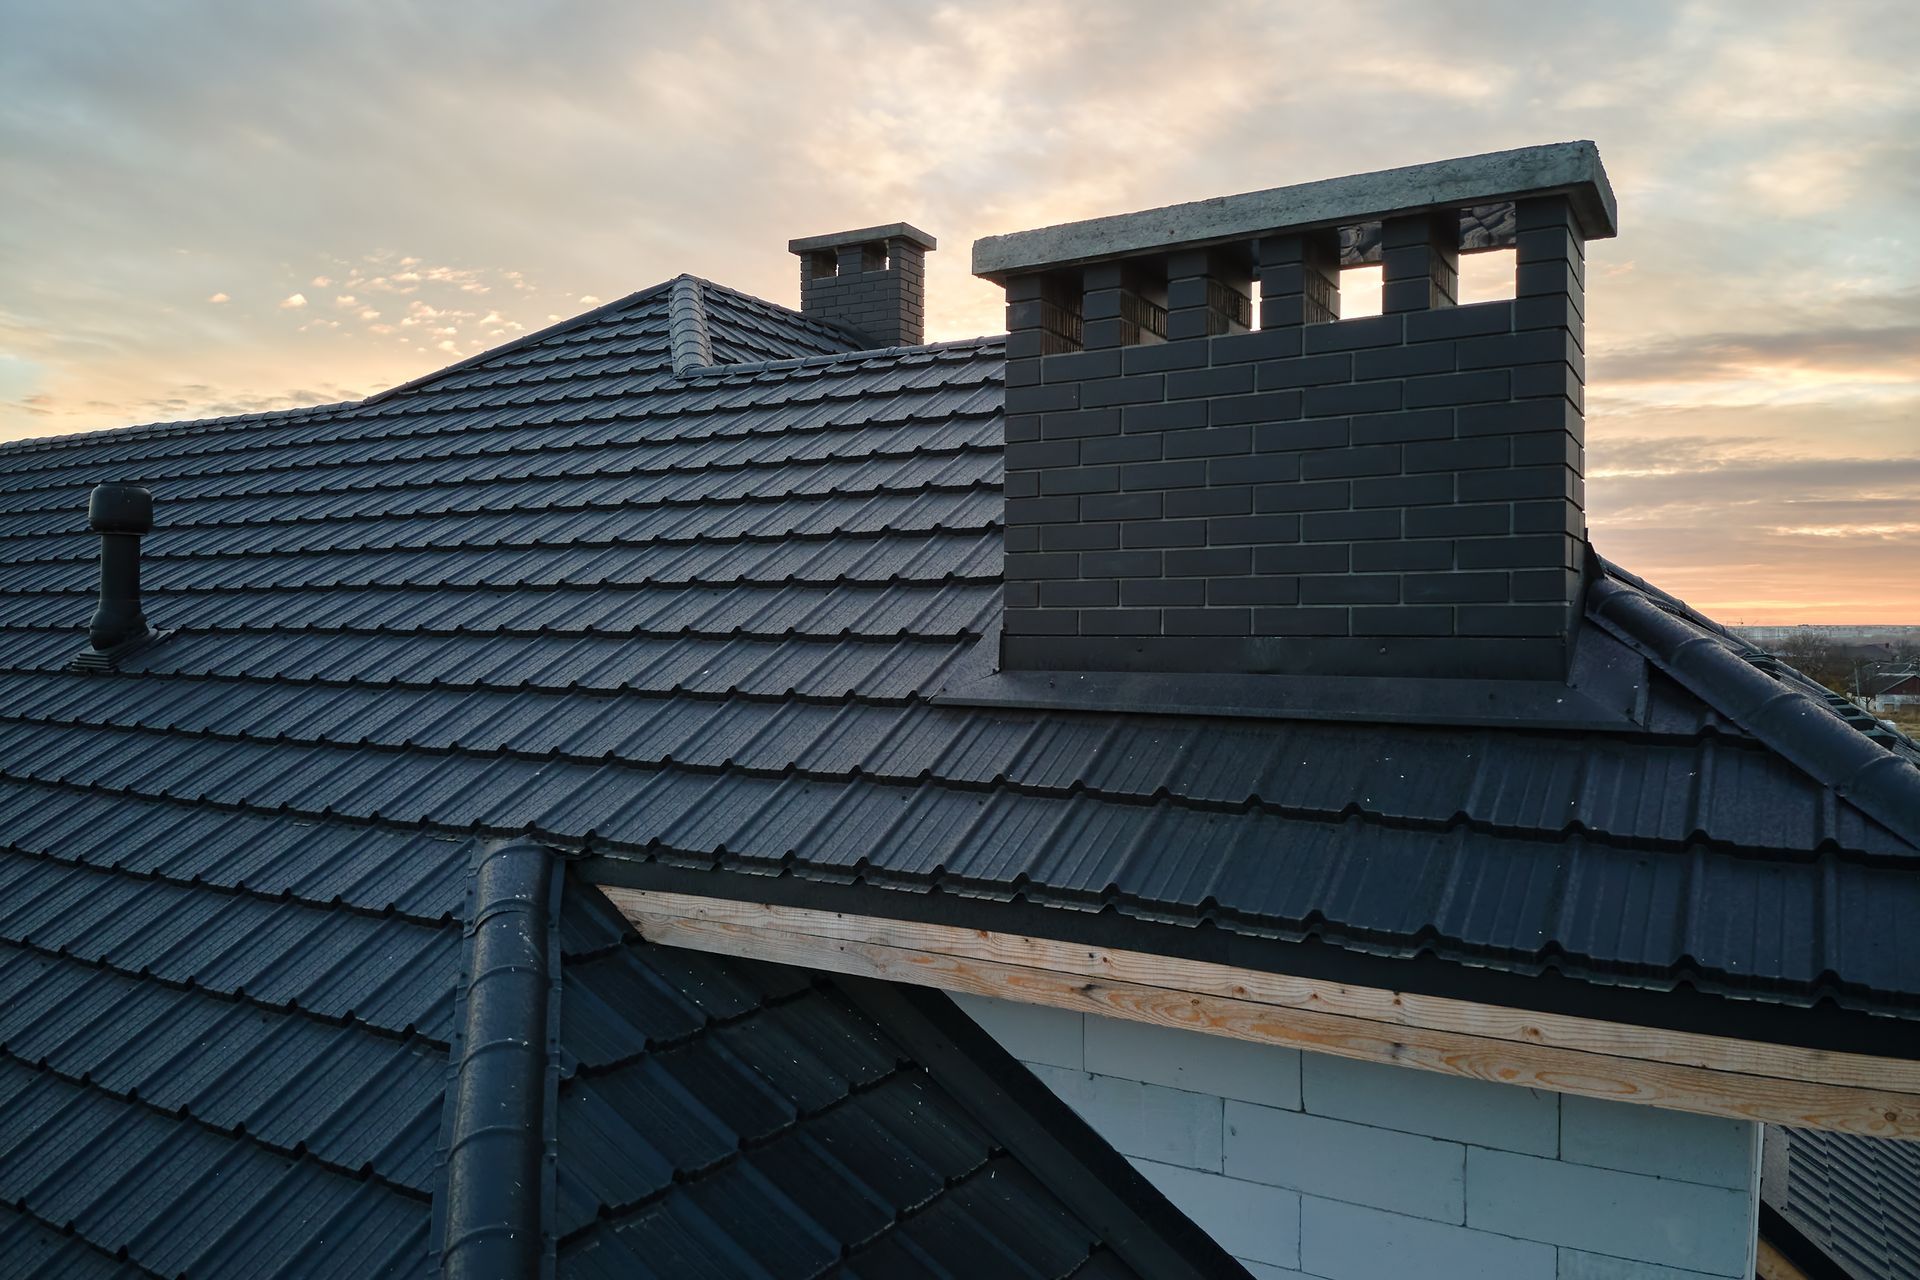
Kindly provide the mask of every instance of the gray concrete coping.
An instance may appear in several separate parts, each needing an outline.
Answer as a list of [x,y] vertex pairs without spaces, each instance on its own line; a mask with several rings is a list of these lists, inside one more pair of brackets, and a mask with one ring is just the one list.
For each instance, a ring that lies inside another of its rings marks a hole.
[[818,252],[855,244],[865,244],[894,239],[903,239],[915,244],[926,251],[934,251],[938,245],[933,236],[907,223],[890,224],[790,240],[789,251],[796,254]]
[[1530,197],[1566,194],[1587,240],[1616,235],[1616,203],[1594,142],[1572,141],[1483,154],[1293,185],[983,238],[973,243],[972,273],[999,283],[1014,275],[1125,257],[1255,239],[1269,234],[1352,225],[1421,211],[1464,210]]

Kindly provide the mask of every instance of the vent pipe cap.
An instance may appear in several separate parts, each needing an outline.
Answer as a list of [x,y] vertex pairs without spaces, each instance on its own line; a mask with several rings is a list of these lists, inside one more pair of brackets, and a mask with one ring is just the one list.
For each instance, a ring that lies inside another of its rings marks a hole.
[[124,484],[101,484],[91,491],[88,510],[89,524],[101,535],[99,601],[89,626],[89,640],[96,655],[119,650],[151,635],[141,607],[140,564],[140,538],[153,527],[153,502],[148,488]]
[[142,486],[123,484],[102,484],[94,487],[89,498],[88,515],[90,526],[95,532],[143,535],[151,531],[153,524],[153,503],[150,491]]

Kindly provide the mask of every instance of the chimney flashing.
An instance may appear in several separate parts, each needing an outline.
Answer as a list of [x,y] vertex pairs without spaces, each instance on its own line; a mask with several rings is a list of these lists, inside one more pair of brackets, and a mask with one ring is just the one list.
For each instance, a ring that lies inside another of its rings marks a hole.
[[[1593,141],[1571,141],[1478,155],[1293,185],[984,238],[974,242],[972,268],[975,275],[1003,284],[1012,276],[1077,267],[1097,261],[1247,241],[1266,236],[1332,228],[1347,228],[1420,213],[1453,213],[1461,218],[1463,250],[1475,251],[1508,247],[1514,243],[1512,203],[1543,196],[1565,196],[1586,241],[1616,236],[1616,202]],[[1378,227],[1369,235],[1343,237],[1341,266],[1379,260]]]

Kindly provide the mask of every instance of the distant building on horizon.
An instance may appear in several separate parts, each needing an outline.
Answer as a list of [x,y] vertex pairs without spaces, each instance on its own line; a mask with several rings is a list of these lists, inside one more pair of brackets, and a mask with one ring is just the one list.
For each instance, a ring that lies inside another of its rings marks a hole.
[[1874,672],[1861,678],[1858,698],[1868,711],[1878,713],[1920,707],[1920,672],[1910,665],[1902,669]]
[[1835,642],[1853,645],[1887,644],[1920,641],[1920,625],[1892,624],[1835,624],[1801,623],[1774,625],[1730,625],[1728,629],[1745,640],[1763,648],[1772,648],[1796,637],[1819,635]]

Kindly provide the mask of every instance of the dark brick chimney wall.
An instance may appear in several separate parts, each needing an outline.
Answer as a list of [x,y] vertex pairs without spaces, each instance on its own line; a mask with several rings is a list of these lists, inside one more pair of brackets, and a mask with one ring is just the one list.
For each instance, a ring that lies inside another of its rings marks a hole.
[[875,347],[918,345],[924,341],[924,254],[937,247],[934,238],[904,223],[791,241],[789,248],[801,258],[801,309],[806,315],[841,325],[865,337]]
[[[1004,666],[1030,669],[1270,672],[1556,678],[1564,676],[1584,538],[1584,242],[1568,198],[1550,195],[1513,204],[1516,299],[1455,306],[1459,215],[1422,213],[1375,223],[1387,315],[1340,321],[1334,232],[1266,236],[1235,254],[1220,247],[1009,277]],[[1264,328],[1245,332],[1255,288]]]

